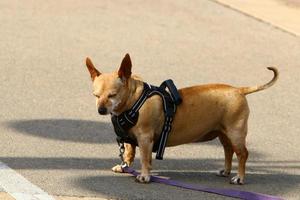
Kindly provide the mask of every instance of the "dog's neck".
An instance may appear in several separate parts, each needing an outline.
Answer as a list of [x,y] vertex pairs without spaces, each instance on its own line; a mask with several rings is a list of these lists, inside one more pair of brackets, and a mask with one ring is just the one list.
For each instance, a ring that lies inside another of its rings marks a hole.
[[127,93],[125,97],[118,107],[114,110],[114,115],[119,115],[124,112],[132,108],[135,103],[139,98],[141,95],[143,91],[143,83],[139,77],[134,76],[125,81],[126,87],[125,85],[127,92],[125,93]]

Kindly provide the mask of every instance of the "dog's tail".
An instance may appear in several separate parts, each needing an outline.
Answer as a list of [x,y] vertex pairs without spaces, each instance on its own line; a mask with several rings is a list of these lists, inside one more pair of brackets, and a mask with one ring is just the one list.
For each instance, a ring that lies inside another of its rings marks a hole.
[[239,88],[241,93],[245,94],[245,95],[255,92],[260,91],[266,89],[270,87],[277,81],[279,74],[278,70],[274,67],[269,67],[266,69],[270,69],[269,70],[273,71],[274,75],[273,79],[269,82],[263,85],[257,86],[247,87],[243,87]]

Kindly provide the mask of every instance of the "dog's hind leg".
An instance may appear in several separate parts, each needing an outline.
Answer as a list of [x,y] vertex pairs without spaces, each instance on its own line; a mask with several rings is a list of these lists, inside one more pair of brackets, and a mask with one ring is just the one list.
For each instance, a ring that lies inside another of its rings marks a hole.
[[245,171],[246,163],[248,156],[248,151],[245,145],[246,144],[237,144],[233,146],[233,147],[238,159],[238,175],[232,178],[230,182],[232,184],[244,184],[245,175]]
[[238,161],[238,172],[237,176],[233,177],[230,182],[232,184],[244,184],[245,172],[246,163],[248,156],[248,151],[246,147],[246,142],[247,128],[247,122],[246,120],[242,127],[227,130],[230,131],[230,134],[226,134],[232,145],[232,148],[235,153],[236,153]]
[[232,159],[234,151],[233,150],[232,145],[230,141],[225,134],[221,133],[219,136],[219,139],[223,146],[224,150],[225,158],[225,162],[224,169],[219,171],[220,172],[216,175],[219,176],[224,177],[228,177],[230,175],[232,166]]
[[[237,184],[241,185],[244,184],[246,163],[248,156],[248,151],[246,147],[247,125],[249,114],[249,110],[247,102],[244,96],[236,94],[234,101],[230,101],[228,105],[227,111],[225,115],[223,116],[223,120],[221,125],[222,131],[228,140],[228,141],[224,140],[226,145],[225,146],[231,145],[232,149],[231,151],[229,147],[224,147],[225,151],[228,150],[228,155],[232,153],[232,150],[237,155],[238,163],[238,172],[237,176],[233,177],[230,182],[232,184]],[[231,156],[228,156],[227,164],[229,162]],[[221,140],[222,143],[222,137]]]

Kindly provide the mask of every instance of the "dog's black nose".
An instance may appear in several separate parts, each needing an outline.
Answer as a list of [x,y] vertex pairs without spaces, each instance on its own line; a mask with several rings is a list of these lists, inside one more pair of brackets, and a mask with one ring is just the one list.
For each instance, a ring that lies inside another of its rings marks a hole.
[[99,107],[98,109],[98,113],[101,115],[103,115],[107,114],[107,109],[104,107]]

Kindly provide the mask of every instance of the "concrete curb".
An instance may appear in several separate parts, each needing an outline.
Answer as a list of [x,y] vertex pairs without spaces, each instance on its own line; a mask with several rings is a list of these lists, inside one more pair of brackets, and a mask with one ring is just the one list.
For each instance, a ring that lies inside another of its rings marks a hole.
[[296,36],[300,36],[300,7],[293,6],[289,6],[289,5],[279,1],[275,0],[262,1],[258,0],[245,1],[241,0],[212,0],[221,4],[229,7],[236,10],[268,23],[276,27],[284,30]]
[[13,200],[15,199],[8,194],[4,192],[0,192],[0,199],[3,200]]

